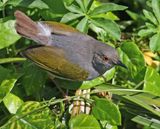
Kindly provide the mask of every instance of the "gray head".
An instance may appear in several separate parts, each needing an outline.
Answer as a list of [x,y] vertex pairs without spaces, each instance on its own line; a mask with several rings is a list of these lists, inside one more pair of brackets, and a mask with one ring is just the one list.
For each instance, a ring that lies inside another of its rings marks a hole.
[[126,68],[126,67],[120,60],[117,52],[116,49],[108,45],[100,43],[101,44],[97,45],[96,50],[93,57],[92,63],[94,68],[98,73],[102,75],[103,74],[108,70],[114,66],[117,65],[119,65]]

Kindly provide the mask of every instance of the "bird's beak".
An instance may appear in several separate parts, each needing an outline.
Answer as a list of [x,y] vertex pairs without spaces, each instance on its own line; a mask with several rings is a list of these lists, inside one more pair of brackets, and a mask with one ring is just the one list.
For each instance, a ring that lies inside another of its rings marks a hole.
[[119,59],[117,63],[116,61],[116,65],[118,65],[127,69],[128,69],[126,65],[124,64],[123,64]]

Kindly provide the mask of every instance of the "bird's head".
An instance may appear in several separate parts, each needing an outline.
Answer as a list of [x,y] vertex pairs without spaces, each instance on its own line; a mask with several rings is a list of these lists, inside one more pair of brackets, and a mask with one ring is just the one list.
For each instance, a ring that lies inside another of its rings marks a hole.
[[108,70],[114,66],[117,65],[121,66],[125,68],[127,68],[120,60],[117,52],[115,48],[112,47],[107,45],[107,47],[105,46],[103,46],[97,49],[97,50],[94,54],[92,62],[94,68],[98,73],[103,74]]

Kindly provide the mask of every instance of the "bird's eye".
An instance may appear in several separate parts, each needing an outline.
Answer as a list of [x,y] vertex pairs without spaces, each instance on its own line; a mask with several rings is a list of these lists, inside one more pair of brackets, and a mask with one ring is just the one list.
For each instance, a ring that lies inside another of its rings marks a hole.
[[108,61],[108,57],[103,57],[104,62],[105,61]]

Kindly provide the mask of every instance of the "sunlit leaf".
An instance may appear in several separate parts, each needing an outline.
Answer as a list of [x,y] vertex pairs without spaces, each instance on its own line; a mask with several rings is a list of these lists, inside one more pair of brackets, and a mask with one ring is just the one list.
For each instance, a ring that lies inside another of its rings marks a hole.
[[78,115],[70,119],[72,120],[69,121],[69,125],[70,129],[83,129],[81,128],[86,129],[101,129],[99,124],[95,117],[91,116],[93,115],[79,114],[81,115]]
[[15,21],[14,20],[10,20],[8,21],[3,23],[2,21],[0,24],[0,31],[1,29],[0,34],[0,49],[7,47],[12,44],[14,44],[19,38],[20,40],[20,36],[16,33],[15,26]]
[[17,96],[11,93],[9,93],[3,100],[3,102],[5,106],[8,110],[10,113],[15,114],[20,106],[23,104],[23,101]]
[[154,69],[150,67],[148,67],[146,71],[144,82],[144,90],[148,91],[153,94],[159,96],[160,96],[160,85],[159,87],[160,81],[160,76],[158,72]]
[[61,21],[62,23],[66,23],[70,21],[74,20],[84,15],[80,14],[77,14],[69,12],[70,13],[66,13],[62,18]]
[[5,97],[10,93],[15,84],[15,82],[18,80],[16,78],[13,78],[9,79],[3,80],[1,84],[0,85],[0,102],[2,102],[4,98]]
[[160,42],[159,44],[160,40],[160,34],[158,33],[154,35],[150,38],[150,40],[149,45],[151,50],[154,51],[159,51],[160,49]]
[[88,20],[85,16],[77,25],[76,28],[80,31],[86,33],[88,32]]
[[15,128],[28,129],[55,129],[55,128],[50,109],[46,107],[41,109],[42,105],[38,102],[25,102],[17,111],[15,115],[0,129],[8,129],[12,128],[17,129]]
[[103,4],[97,7],[92,11],[89,13],[92,15],[101,14],[99,13],[104,13],[112,11],[118,11],[127,9],[127,7],[125,6],[120,5],[112,3],[107,3]]
[[121,125],[121,116],[120,112],[118,108],[118,106],[117,106],[112,102],[109,100],[102,98],[98,98],[96,99],[95,100],[95,104],[93,106],[92,113],[95,117],[96,118],[99,120],[106,120],[112,125]]

